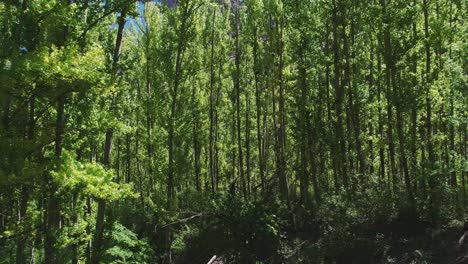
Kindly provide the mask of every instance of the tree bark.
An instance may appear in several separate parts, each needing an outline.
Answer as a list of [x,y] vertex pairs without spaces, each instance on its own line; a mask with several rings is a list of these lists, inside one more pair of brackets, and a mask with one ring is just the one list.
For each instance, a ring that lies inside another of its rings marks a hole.
[[240,2],[241,1],[237,0],[235,8],[236,8],[235,13],[235,64],[234,87],[236,95],[236,116],[237,124],[236,122],[237,132],[237,137],[238,159],[238,170],[241,183],[241,190],[245,199],[246,197],[246,183],[244,174],[244,170],[242,144],[241,132],[240,99],[240,64],[241,54],[239,37],[240,31]]
[[387,125],[388,123],[387,131],[389,150],[389,156],[392,179],[393,192],[396,192],[398,189],[398,181],[399,181],[396,168],[395,155],[395,146],[393,138],[393,109],[392,104],[394,101],[394,93],[392,87],[392,59],[393,53],[391,43],[389,26],[390,24],[390,19],[388,16],[386,8],[386,0],[380,0],[382,11],[383,16],[384,14],[384,24],[387,25],[384,29],[384,59],[386,66],[386,73],[385,75],[387,95]]
[[210,70],[210,98],[209,102],[210,106],[209,115],[210,120],[209,141],[209,165],[210,169],[211,189],[212,193],[216,191],[216,178],[215,173],[214,150],[214,132],[215,134],[214,127],[214,85],[215,81],[214,64],[214,37],[215,31],[216,11],[215,7],[212,12],[213,12],[212,20],[211,41],[211,47]]
[[[104,199],[98,199],[97,217],[96,220],[95,233],[93,239],[93,246],[91,254],[91,264],[99,264],[102,253],[102,249],[104,229],[106,202]],[[127,12],[129,7],[125,6],[122,10],[118,20],[118,27],[115,47],[114,49],[112,65],[112,80],[114,80],[118,70],[117,68],[119,61],[121,51],[123,36],[123,32],[126,21]],[[112,144],[114,132],[114,128],[110,127],[106,129],[103,163],[106,168],[110,170],[111,164],[111,158]],[[115,98],[113,98],[110,107],[110,111],[113,111],[114,106],[115,102]]]
[[341,4],[340,0],[333,0],[333,39],[334,61],[334,78],[335,100],[336,121],[335,124],[336,141],[339,147],[337,164],[340,177],[346,190],[348,190],[349,184],[348,176],[347,172],[346,149],[346,144],[343,131],[343,118],[342,114],[343,110],[343,102],[344,90],[343,83],[340,84],[341,69],[340,64],[340,52],[338,30],[339,23],[341,18],[338,17],[338,14]]

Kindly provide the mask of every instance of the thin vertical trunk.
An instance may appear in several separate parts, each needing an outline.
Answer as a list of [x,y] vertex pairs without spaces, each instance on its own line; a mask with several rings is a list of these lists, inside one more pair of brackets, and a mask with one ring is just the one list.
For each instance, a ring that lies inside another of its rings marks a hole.
[[411,203],[414,205],[413,188],[412,190],[411,182],[406,154],[405,149],[404,131],[403,133],[404,125],[404,121],[401,110],[399,105],[398,104],[396,108],[397,110],[397,130],[399,142],[399,147],[400,163],[403,169],[404,178],[406,190]]
[[244,199],[246,196],[246,183],[244,174],[243,153],[242,149],[241,126],[241,122],[240,111],[241,113],[240,104],[240,64],[241,54],[239,36],[240,38],[240,2],[241,1],[237,0],[235,8],[236,8],[235,13],[235,73],[234,80],[236,105],[237,135],[238,159],[238,170],[241,183],[241,188]]
[[[218,144],[220,132],[219,134],[219,128],[218,124],[219,118],[218,110],[220,105],[221,89],[222,85],[218,82],[216,94],[216,99],[214,115],[214,148],[214,170],[215,190],[219,189],[218,188],[219,180],[218,181],[219,169],[219,149]],[[222,62],[220,62],[220,67],[219,65],[218,73],[219,79],[221,79],[222,69],[223,71]]]
[[[418,110],[417,103],[418,91],[415,89],[418,89],[417,80],[417,61],[418,59],[416,54],[414,54],[411,59],[412,61],[411,70],[414,76],[412,80],[413,92],[413,97],[412,95],[413,100],[411,112],[411,171],[411,175],[413,179],[417,178],[417,128],[418,127],[417,120]],[[412,43],[415,47],[417,44],[417,26],[416,22],[413,22],[412,27]],[[413,0],[413,5],[416,6],[418,0]],[[416,180],[415,189],[416,190],[417,181]],[[416,18],[413,20],[416,21]]]
[[[147,112],[146,119],[147,144],[147,152],[148,157],[147,157],[149,180],[149,190],[151,193],[154,191],[154,187],[155,183],[154,180],[153,157],[153,142],[152,138],[153,138],[152,134],[153,124],[153,117],[151,113],[152,109],[147,109],[150,107],[147,107],[146,112]],[[147,101],[152,100],[150,85],[149,78],[149,67],[147,62],[146,79],[147,77],[146,83],[146,87]],[[147,105],[150,105],[149,101]]]
[[140,159],[139,157],[140,141],[140,139],[139,118],[137,114],[135,141],[135,152],[134,154],[135,156],[137,173],[138,187],[140,202],[143,213],[145,210],[145,202],[143,184],[143,178]]
[[[297,104],[299,109],[298,110],[299,115],[298,120],[299,124],[298,125],[299,135],[298,140],[302,139],[306,139],[308,142],[310,138],[311,139],[309,127],[307,126],[309,117],[307,108],[308,96],[307,86],[306,67],[304,61],[305,40],[301,40],[298,57],[299,58],[298,75],[298,84],[300,87],[301,92],[299,96]],[[300,158],[299,171],[300,193],[300,201],[304,204],[308,203],[309,197],[309,174],[308,170],[309,160],[314,156],[308,154],[311,152],[312,145],[308,144],[304,144],[300,144]]]
[[[236,173],[236,168],[238,168],[238,165],[235,145],[236,147],[236,111],[235,104],[236,100],[234,95],[232,97],[231,122],[231,151],[231,170],[230,174],[234,179],[235,182],[237,179],[237,177],[235,177]],[[232,93],[235,94],[235,91]]]
[[246,143],[246,169],[247,189],[247,193],[248,195],[251,191],[251,184],[252,186],[251,179],[251,170],[250,149],[250,99],[248,94],[247,93],[246,100],[246,117],[245,115],[246,120],[245,129],[246,129],[245,133]]
[[379,74],[378,75],[377,85],[378,109],[378,131],[380,139],[379,150],[379,158],[380,164],[379,169],[380,177],[379,177],[381,188],[385,181],[385,177],[386,173],[385,166],[385,148],[383,143],[384,141],[384,126],[383,126],[382,101],[381,97],[382,91],[382,87],[381,80],[380,76],[382,71],[381,66],[381,59],[380,52],[377,56],[377,70]]
[[[384,59],[386,67],[385,79],[386,81],[387,107],[387,122],[388,124],[387,131],[389,150],[390,167],[391,171],[392,179],[393,190],[395,193],[398,189],[398,179],[396,167],[395,156],[395,146],[393,138],[393,109],[392,104],[394,100],[394,93],[392,87],[392,59],[393,53],[391,43],[390,34],[390,30],[388,26],[382,30],[384,30]],[[384,14],[384,22],[387,26],[390,22],[390,18],[388,16],[386,8],[386,0],[380,0],[383,16]]]
[[[369,120],[369,142],[368,140],[370,156],[369,169],[370,175],[374,174],[374,158],[375,160],[374,151],[374,141],[373,143],[374,133],[373,121],[370,117]],[[373,91],[375,83],[374,82],[374,53],[373,46],[371,43],[370,52],[369,73],[369,91]],[[373,41],[371,38],[371,42]]]
[[[93,246],[91,254],[91,263],[95,264],[99,263],[102,253],[103,240],[105,216],[106,205],[106,201],[102,199],[98,199],[98,205],[96,221],[95,232],[93,239]],[[122,45],[123,36],[123,32],[126,21],[127,12],[129,7],[125,6],[122,11],[118,19],[118,27],[115,47],[114,49],[112,65],[112,80],[114,80],[118,70],[117,66],[119,61]],[[104,151],[103,164],[109,170],[111,166],[111,157],[112,145],[114,130],[111,126],[106,130]],[[111,106],[110,107],[110,111],[113,111],[115,102],[115,98],[112,98]]]
[[[359,164],[358,169],[361,177],[361,181],[364,181],[366,166],[367,168],[367,162],[365,156],[363,152],[363,144],[361,140],[360,110],[359,105],[359,98],[354,98],[355,95],[357,97],[358,93],[356,92],[357,86],[357,73],[358,75],[357,65],[355,61],[356,54],[354,50],[351,55],[351,58],[346,60],[348,69],[352,59],[352,81],[349,82],[350,105],[352,122],[354,135],[355,146],[358,160]],[[356,26],[352,15],[351,18],[350,32],[351,42],[351,47],[355,46],[355,28]]]
[[[335,191],[338,191],[340,185],[339,184],[338,176],[339,174],[337,166],[337,161],[336,144],[334,140],[330,145],[330,156],[333,174],[334,185]],[[332,109],[330,95],[330,63],[327,62],[326,67],[326,91],[327,113],[327,120],[329,124],[333,123],[331,112]],[[326,32],[325,53],[330,55],[329,42],[329,36],[330,34],[329,23],[327,20],[326,27]],[[331,134],[333,132],[329,127],[328,130]]]
[[336,120],[335,125],[336,141],[338,144],[339,149],[337,148],[338,155],[337,156],[338,159],[336,163],[339,168],[340,176],[344,186],[347,191],[348,189],[348,176],[347,172],[346,149],[346,144],[344,136],[343,127],[343,101],[344,91],[343,83],[340,84],[341,69],[340,64],[340,52],[338,30],[340,19],[341,19],[338,14],[341,4],[340,0],[333,0],[333,39],[334,61],[334,77],[335,101]]
[[432,82],[431,73],[431,49],[429,41],[430,34],[429,33],[429,5],[428,0],[423,0],[424,27],[425,45],[426,65],[424,75],[424,82],[426,101],[426,118],[425,122],[426,132],[426,139],[427,151],[429,163],[427,174],[428,174],[427,181],[429,188],[430,194],[429,209],[430,215],[432,220],[434,220],[435,214],[435,204],[438,199],[436,192],[435,194],[436,183],[436,179],[432,174],[432,170],[435,165],[435,156],[433,146],[432,137],[433,133],[432,120],[432,103],[430,89],[431,91],[431,80]]
[[116,176],[116,180],[117,182],[121,182],[121,146],[121,138],[118,138],[116,145],[117,145],[116,147],[117,155],[115,164]]
[[279,126],[277,135],[278,139],[277,158],[277,174],[279,178],[279,189],[283,199],[289,202],[288,185],[288,181],[286,173],[286,139],[285,116],[284,82],[283,78],[284,56],[284,44],[283,35],[284,19],[282,14],[279,23],[279,30],[278,49],[279,59],[278,72],[279,94],[278,106],[279,118]]
[[[389,128],[388,132],[389,138],[390,159],[392,168],[393,182],[393,188],[395,192],[397,189],[397,185],[396,170],[394,162],[394,157],[395,153],[393,141],[392,121],[392,114],[393,110],[391,108],[392,103],[395,104],[396,112],[396,126],[399,145],[399,152],[400,164],[403,170],[404,179],[407,193],[411,204],[414,204],[408,166],[405,149],[404,132],[403,134],[404,124],[403,115],[401,109],[401,104],[402,96],[397,88],[396,75],[396,67],[394,62],[392,45],[390,37],[390,30],[391,26],[390,18],[386,17],[387,26],[384,30],[385,59],[385,63],[387,67],[386,78],[389,97],[388,108],[388,116]],[[386,10],[386,5],[385,0],[381,0],[382,9],[385,16],[387,15]]]
[[[29,196],[30,188],[25,183],[21,189],[21,193],[19,205],[18,216],[18,222],[21,224],[27,216],[27,207],[30,195]],[[29,102],[29,115],[27,137],[28,141],[30,141],[30,144],[34,144],[35,126],[35,96],[31,95]],[[25,248],[27,241],[27,237],[22,235],[17,237],[16,246],[16,263],[21,264],[26,262],[26,257],[24,253]]]
[[[317,177],[318,173],[317,165],[316,160],[317,160],[316,156],[317,141],[313,139],[317,137],[317,133],[313,133],[314,129],[311,124],[309,114],[309,112],[306,108],[306,121],[305,126],[307,131],[306,135],[308,150],[308,159],[310,163],[310,172],[312,182],[312,186],[314,194],[315,201],[318,205],[320,202],[320,196],[321,196]],[[308,182],[307,185],[308,188]]]
[[432,130],[432,109],[430,93],[431,73],[431,55],[429,39],[430,35],[429,34],[429,11],[428,13],[429,5],[428,0],[423,0],[424,25],[425,43],[426,66],[425,71],[425,76],[426,98],[426,123],[427,135],[426,133],[427,141],[427,148],[430,165],[431,167],[434,166],[435,160],[432,138],[433,131]]
[[124,182],[129,183],[130,183],[132,179],[131,178],[131,137],[130,133],[127,133],[125,137],[126,137],[126,158],[126,176]]
[[[91,223],[90,225],[92,210],[92,202],[91,198],[87,197],[86,202],[85,220],[88,224],[86,226],[86,234],[89,235],[91,234]],[[86,258],[86,263],[91,263],[91,254],[92,244],[92,240],[88,240],[86,244],[85,254]],[[92,162],[92,158],[90,161]]]
[[215,80],[214,65],[214,37],[215,31],[216,11],[215,7],[212,12],[213,12],[212,20],[211,43],[211,47],[210,70],[210,98],[209,102],[210,106],[210,110],[209,116],[210,120],[209,141],[209,167],[211,183],[211,191],[214,192],[216,191],[215,163],[214,160],[214,101],[214,84]]
[[[450,180],[451,186],[456,187],[458,185],[456,172],[455,168],[456,164],[455,155],[456,157],[455,140],[455,127],[454,122],[450,122],[449,134],[450,144],[450,151],[453,156],[451,160],[451,162],[450,166],[452,171],[450,176]],[[454,107],[455,92],[453,87],[451,87],[450,100],[450,115],[453,120],[455,118]],[[450,14],[449,21],[450,25],[449,28],[453,30],[453,2],[454,1],[450,0]],[[450,46],[449,54],[449,58],[452,59],[452,53],[451,48]],[[453,37],[450,37],[450,43],[453,41]]]
[[199,124],[198,109],[196,99],[196,86],[192,86],[192,104],[193,102],[192,111],[192,135],[193,139],[194,159],[194,165],[195,183],[197,191],[201,191],[200,175],[201,167],[201,161],[200,163],[201,157],[201,147],[199,141],[198,134]]
[[[468,156],[468,152],[467,154],[468,149],[467,145],[468,139],[467,134],[467,128],[468,126],[466,122],[460,127],[460,150],[461,148],[460,154],[466,159]],[[466,181],[467,175],[465,170],[463,170],[461,174],[463,195],[463,201],[462,205],[466,207],[468,201],[467,200],[467,194]],[[463,141],[461,133],[463,129]]]
[[259,77],[260,67],[258,60],[258,37],[257,28],[255,28],[254,38],[253,45],[254,72],[255,88],[256,112],[257,139],[259,170],[260,178],[261,182],[262,190],[265,190],[266,184],[264,169],[263,159],[264,155],[264,151],[262,147],[262,143],[263,139],[262,140],[261,125],[261,100],[260,96]]
[[[190,15],[189,6],[189,2],[183,1],[180,7],[182,10],[182,18],[181,25],[177,29],[178,38],[175,65],[173,88],[171,92],[172,99],[169,119],[168,140],[168,157],[169,161],[168,167],[167,190],[167,210],[173,210],[175,206],[174,201],[175,196],[174,189],[174,147],[176,115],[180,82],[182,77],[182,63],[186,46],[187,21]],[[172,240],[172,231],[170,225],[166,229],[166,233],[165,237],[166,241],[166,257],[165,262],[172,263],[172,252],[171,248]]]
[[[72,215],[71,219],[74,226],[76,226],[78,222],[78,214],[79,210],[77,209],[78,201],[80,196],[79,193],[74,193],[72,199]],[[71,263],[74,264],[78,264],[79,258],[79,252],[78,237],[75,233],[72,237],[76,242],[73,243],[71,247],[72,247],[72,258]]]
[[[46,233],[44,245],[45,247],[45,259],[47,263],[57,263],[57,259],[56,252],[55,248],[57,239],[58,232],[61,227],[61,212],[60,204],[58,199],[55,195],[55,191],[56,187],[51,183],[48,183],[52,185],[50,188],[52,189],[50,193],[47,205],[46,220]],[[57,113],[55,131],[55,157],[58,158],[61,156],[62,150],[63,137],[65,122],[64,118],[65,100],[65,94],[61,94],[58,98],[57,103],[57,107],[56,109]]]
[[[152,41],[151,43],[152,34],[151,36],[152,31],[151,26],[147,24],[145,33],[147,38],[145,44],[145,53],[146,57],[145,72],[146,99],[146,121],[147,143],[147,162],[149,178],[149,192],[152,193],[154,192],[155,184],[155,178],[153,164],[153,154],[154,150],[153,141],[153,137],[152,133],[154,121],[154,117],[153,113],[154,109],[149,106],[152,106],[151,102],[153,98],[151,83],[152,76],[150,76],[151,71],[151,67],[150,63],[152,63],[150,47],[151,49]],[[138,94],[140,85],[138,82]],[[146,1],[144,7],[146,11]]]

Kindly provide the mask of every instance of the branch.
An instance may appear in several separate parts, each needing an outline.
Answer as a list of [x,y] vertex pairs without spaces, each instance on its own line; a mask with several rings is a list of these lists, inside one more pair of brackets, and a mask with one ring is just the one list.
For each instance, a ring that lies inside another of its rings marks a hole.
[[[184,223],[196,218],[213,215],[212,213],[206,213],[200,212],[202,213],[198,213],[186,218],[181,219],[171,223],[166,224],[162,226],[159,227],[162,229],[171,226],[176,225],[182,223]],[[155,228],[155,232],[157,228],[157,226],[156,225]]]
[[84,39],[88,31],[92,29],[95,26],[102,20],[108,16],[116,12],[120,9],[125,7],[125,6],[129,4],[134,0],[130,0],[128,1],[124,1],[113,8],[106,12],[88,25],[88,26],[79,37],[78,39]]

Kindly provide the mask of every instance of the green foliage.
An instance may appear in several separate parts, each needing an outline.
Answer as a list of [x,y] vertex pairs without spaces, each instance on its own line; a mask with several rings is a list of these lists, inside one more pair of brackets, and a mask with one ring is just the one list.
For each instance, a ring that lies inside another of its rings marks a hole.
[[152,253],[147,241],[143,239],[139,239],[136,234],[119,223],[115,223],[110,232],[110,238],[108,242],[111,246],[105,251],[104,256],[102,263],[135,263],[133,264],[142,263],[149,263]]
[[105,170],[102,165],[96,163],[82,162],[76,161],[70,153],[64,152],[56,163],[51,173],[54,179],[54,183],[58,188],[58,192],[62,194],[73,193],[79,193],[89,197],[111,201],[115,201],[124,199],[128,197],[132,197],[136,198],[137,194],[133,193],[131,184],[121,184],[117,183],[112,180],[114,173],[112,170],[108,171]]

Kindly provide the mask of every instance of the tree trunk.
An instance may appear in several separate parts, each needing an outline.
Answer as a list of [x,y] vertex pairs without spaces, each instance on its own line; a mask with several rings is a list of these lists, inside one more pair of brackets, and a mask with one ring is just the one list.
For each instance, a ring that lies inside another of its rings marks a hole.
[[201,157],[201,147],[199,141],[198,135],[199,123],[198,108],[196,100],[196,88],[194,85],[192,88],[192,105],[193,103],[192,110],[192,126],[194,157],[194,167],[195,181],[195,185],[197,189],[197,191],[201,191],[200,175],[201,167],[201,161],[200,163]]
[[380,139],[379,150],[379,159],[380,163],[379,170],[380,177],[379,178],[379,183],[381,187],[385,182],[385,177],[386,173],[385,166],[385,148],[383,143],[384,141],[384,128],[383,124],[382,103],[381,95],[382,93],[382,87],[381,80],[380,76],[382,71],[381,66],[381,59],[380,52],[377,56],[377,70],[379,74],[378,73],[377,87],[378,93],[377,91],[378,103],[378,131]]
[[239,40],[240,28],[240,2],[241,1],[237,0],[236,4],[235,17],[235,68],[234,85],[236,96],[236,109],[237,131],[237,136],[238,158],[238,170],[241,183],[241,188],[244,198],[246,198],[246,183],[244,173],[243,155],[242,148],[241,128],[240,105],[240,65],[241,53]]
[[210,70],[210,91],[209,108],[210,106],[209,113],[210,122],[209,139],[209,161],[211,185],[211,191],[214,192],[216,191],[215,162],[214,161],[214,132],[215,134],[214,127],[214,84],[215,80],[214,65],[214,38],[215,30],[216,12],[216,8],[213,9],[211,39],[211,47]]
[[265,190],[266,184],[264,168],[263,159],[264,161],[264,150],[262,146],[263,142],[261,130],[262,129],[261,124],[261,100],[260,96],[259,77],[260,66],[258,60],[258,52],[257,29],[255,28],[254,40],[253,47],[254,71],[255,89],[256,111],[257,138],[258,158],[260,179],[261,181],[262,190]]
[[[61,227],[61,210],[59,201],[55,194],[56,187],[54,183],[50,182],[51,188],[49,197],[47,205],[46,218],[46,234],[44,243],[45,249],[45,262],[53,264],[58,262],[55,246],[56,246],[58,232]],[[64,116],[65,102],[65,94],[62,93],[58,98],[57,105],[57,113],[55,131],[55,157],[58,158],[61,156],[62,150],[63,137],[65,122]]]
[[[97,217],[96,220],[95,233],[93,239],[93,246],[91,254],[91,264],[99,264],[102,253],[102,249],[105,217],[106,201],[102,199],[98,199]],[[113,81],[118,70],[117,68],[120,56],[121,49],[122,45],[123,36],[123,32],[126,21],[127,12],[129,7],[125,6],[122,10],[118,20],[118,27],[115,47],[114,49],[112,65],[112,79]],[[106,130],[103,163],[106,169],[110,169],[111,165],[111,157],[112,145],[114,130],[111,126]],[[110,107],[110,111],[113,111],[114,106],[115,102],[115,98],[113,98]]]
[[[393,137],[393,110],[392,103],[395,97],[392,87],[392,59],[393,53],[391,44],[389,27],[387,26],[384,30],[384,59],[386,66],[386,73],[385,75],[387,95],[387,120],[388,124],[387,131],[389,150],[390,167],[391,171],[392,178],[393,192],[396,192],[398,189],[398,179],[396,167],[395,156],[395,147]],[[386,0],[380,0],[381,5],[382,9],[382,13],[384,16],[384,23],[388,25],[390,24],[390,19],[388,16],[386,9]]]
[[[21,193],[18,211],[18,221],[20,225],[27,217],[27,207],[30,195],[29,196],[30,188],[24,183],[21,189]],[[31,95],[29,102],[29,114],[28,127],[27,138],[30,144],[34,144],[35,128],[35,96]],[[28,240],[26,236],[19,235],[16,242],[16,263],[21,264],[26,262],[26,257],[24,251],[26,244]]]
[[[186,33],[187,21],[189,17],[189,9],[188,2],[184,1],[179,8],[182,8],[182,13],[181,24],[177,31],[178,36],[175,66],[173,88],[171,92],[172,98],[168,132],[168,158],[169,160],[167,184],[167,210],[173,211],[175,206],[174,201],[175,196],[174,189],[174,147],[176,115],[179,88],[182,75],[182,63],[186,46]],[[171,228],[169,225],[166,229],[165,241],[166,239],[166,254],[165,263],[172,263],[172,252],[171,248],[172,240],[172,233]]]
[[429,37],[430,37],[429,32],[429,15],[428,11],[429,7],[428,0],[423,0],[424,22],[425,44],[426,65],[425,74],[426,98],[426,123],[427,135],[426,133],[427,141],[427,148],[430,165],[432,168],[435,164],[435,159],[433,147],[432,136],[433,133],[432,128],[432,109],[430,93],[431,73],[431,59]]
[[[298,56],[299,60],[298,75],[298,83],[300,86],[301,93],[299,95],[299,99],[297,104],[299,108],[298,111],[299,116],[298,119],[299,122],[298,127],[299,133],[298,140],[302,140],[306,139],[308,142],[310,138],[311,139],[309,127],[307,125],[307,121],[310,117],[308,115],[307,105],[308,99],[306,68],[304,61],[305,54],[304,53],[305,40],[301,40],[299,53]],[[300,146],[299,183],[300,181],[300,202],[304,204],[308,203],[309,195],[308,191],[309,189],[309,174],[308,169],[310,158],[312,158],[312,155],[309,156],[312,147],[310,144],[306,144],[302,143]]]
[[338,154],[337,166],[339,166],[339,173],[344,186],[347,191],[349,186],[348,183],[347,165],[346,156],[346,144],[343,131],[343,118],[342,114],[343,110],[343,104],[344,88],[342,82],[340,85],[340,78],[341,74],[340,63],[341,58],[340,58],[338,29],[339,23],[340,18],[338,16],[338,12],[340,8],[341,4],[340,0],[333,0],[333,39],[334,61],[334,77],[335,101],[336,119],[335,125],[336,141],[339,147]]
[[247,189],[247,194],[250,194],[251,190],[251,170],[250,149],[250,99],[248,93],[246,96],[246,117],[245,115],[246,121],[245,127],[246,149],[246,169]]

